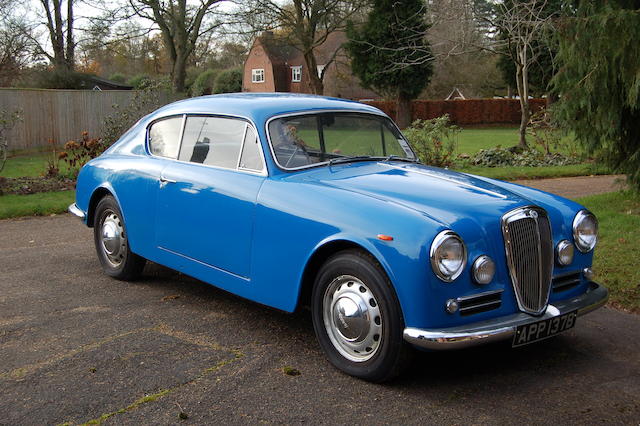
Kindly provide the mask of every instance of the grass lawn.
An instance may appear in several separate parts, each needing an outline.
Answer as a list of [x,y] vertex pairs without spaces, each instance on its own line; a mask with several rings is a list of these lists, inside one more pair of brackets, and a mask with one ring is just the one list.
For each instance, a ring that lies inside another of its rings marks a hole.
[[457,143],[456,154],[464,153],[472,155],[482,149],[487,149],[499,145],[504,148],[511,147],[518,144],[519,140],[518,127],[509,127],[507,128],[463,128],[457,137]]
[[[48,159],[52,158],[52,153],[46,153],[38,152],[28,154],[20,155],[8,158],[3,169],[0,173],[0,176],[13,178],[22,177],[34,177],[44,175],[46,168]],[[59,167],[63,168],[63,163],[60,162]]]
[[610,289],[610,303],[616,307],[620,307],[633,312],[640,313],[640,271],[638,259],[640,258],[640,197],[632,195],[628,192],[617,192],[585,197],[576,200],[588,208],[599,218],[599,240],[595,250],[594,267],[596,274],[596,281],[600,282]]
[[24,195],[4,195],[0,197],[0,219],[10,218],[24,216],[38,216],[65,212],[67,208],[75,199],[75,191],[67,191],[49,192]]

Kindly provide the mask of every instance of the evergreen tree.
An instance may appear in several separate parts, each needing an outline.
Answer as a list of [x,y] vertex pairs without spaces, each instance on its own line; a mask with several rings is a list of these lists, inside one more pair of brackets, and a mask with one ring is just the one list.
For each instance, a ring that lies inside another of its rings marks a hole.
[[365,87],[373,89],[387,96],[398,99],[397,121],[401,128],[408,126],[411,120],[411,100],[416,99],[430,81],[433,70],[431,49],[425,37],[428,26],[425,19],[426,5],[423,0],[374,0],[372,9],[365,24],[360,29],[350,24],[348,30],[349,41],[347,48],[351,61],[352,70]]
[[576,18],[566,18],[559,27],[559,49],[557,57],[560,62],[560,69],[552,82],[561,97],[557,107],[558,118],[570,128],[591,153],[599,153],[607,164],[618,172],[626,173],[629,181],[636,190],[640,189],[640,0],[615,0],[604,2],[593,0],[584,0],[579,3]]

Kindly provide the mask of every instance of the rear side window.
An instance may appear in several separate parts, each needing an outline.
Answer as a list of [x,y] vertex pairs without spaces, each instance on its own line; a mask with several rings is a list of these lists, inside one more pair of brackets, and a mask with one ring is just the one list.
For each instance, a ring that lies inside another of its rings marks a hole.
[[156,122],[152,124],[149,130],[149,148],[152,154],[155,155],[174,159],[177,158],[180,142],[180,135],[183,119],[184,118],[181,116],[164,119]]
[[238,164],[243,139],[245,135],[246,122],[240,120],[216,117],[188,116],[186,122],[182,146],[180,153],[179,160],[204,164],[213,166],[236,169]]

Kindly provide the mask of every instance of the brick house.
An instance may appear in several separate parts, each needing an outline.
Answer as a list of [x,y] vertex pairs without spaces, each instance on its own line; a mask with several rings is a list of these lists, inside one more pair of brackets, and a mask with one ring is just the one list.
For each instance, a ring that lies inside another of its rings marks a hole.
[[[279,92],[312,93],[309,81],[309,71],[305,63],[302,53],[282,39],[269,32],[265,32],[255,40],[250,50],[244,65],[243,84],[243,92]],[[345,32],[335,32],[330,34],[325,42],[316,49],[316,57],[319,68],[313,72],[321,73],[327,62],[330,62],[324,76],[324,95],[352,99],[364,99],[379,98],[378,93],[362,88],[357,78],[351,74],[348,58],[341,46],[347,41]]]

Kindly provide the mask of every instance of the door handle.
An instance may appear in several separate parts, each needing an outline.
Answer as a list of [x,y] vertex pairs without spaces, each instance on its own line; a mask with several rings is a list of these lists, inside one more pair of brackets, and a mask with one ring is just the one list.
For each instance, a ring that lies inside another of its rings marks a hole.
[[169,179],[161,175],[159,179],[161,183],[162,184],[171,183],[175,183],[178,181],[170,179]]

